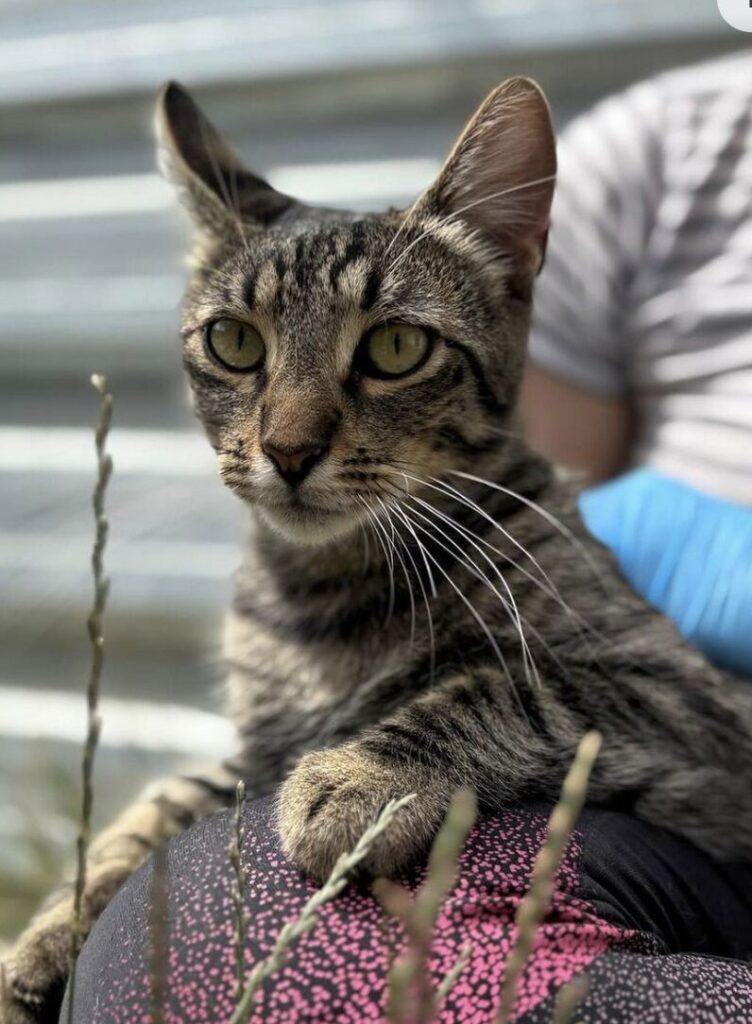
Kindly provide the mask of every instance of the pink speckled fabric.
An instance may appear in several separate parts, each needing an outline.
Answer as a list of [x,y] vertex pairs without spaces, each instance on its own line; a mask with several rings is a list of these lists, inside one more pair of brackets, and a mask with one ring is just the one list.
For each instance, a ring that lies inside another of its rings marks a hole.
[[[429,968],[436,983],[449,971],[465,942],[472,942],[472,958],[440,1011],[440,1024],[490,1024],[497,1006],[506,957],[515,939],[514,912],[528,884],[533,858],[544,838],[546,816],[542,811],[512,812],[478,822],[463,852],[458,882],[439,915]],[[251,1018],[254,1024],[341,1024],[383,1020],[389,950],[405,941],[397,924],[386,924],[378,903],[365,886],[354,886],[322,909],[317,927],[301,939],[274,980],[267,983]],[[230,877],[226,855],[230,818],[219,817],[192,829],[193,837],[172,843],[170,862],[171,890],[169,996],[163,1012],[166,1024],[223,1024],[233,1012],[234,959]],[[573,838],[559,875],[557,892],[522,981],[517,1008],[518,1020],[549,1022],[556,990],[582,970],[592,971],[608,957],[648,969],[655,961],[668,962],[658,938],[610,919],[582,894],[582,835]],[[150,1021],[148,955],[148,872],[142,871],[111,904],[81,956],[75,1020],[92,1024],[146,1024]],[[246,819],[242,859],[248,872],[246,899],[250,919],[246,959],[247,968],[268,953],[282,924],[295,917],[314,888],[280,852],[269,807]],[[738,999],[752,1007],[752,975],[740,964],[742,974],[730,984]],[[618,996],[628,1009],[629,971]],[[414,891],[423,881],[422,871],[405,882]],[[580,1015],[582,1020],[615,1021],[623,1017]],[[752,1009],[748,1018],[715,1016],[707,1020],[752,1020]],[[708,958],[703,969],[712,973],[716,963]]]

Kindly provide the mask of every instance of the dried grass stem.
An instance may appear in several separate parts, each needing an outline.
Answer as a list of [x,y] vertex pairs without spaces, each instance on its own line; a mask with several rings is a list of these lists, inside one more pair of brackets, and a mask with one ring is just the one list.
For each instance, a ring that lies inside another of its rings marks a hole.
[[548,909],[553,894],[556,875],[571,834],[585,801],[590,773],[601,747],[601,735],[592,731],[586,734],[579,744],[575,758],[564,780],[560,797],[549,818],[547,837],[534,862],[529,889],[519,905],[515,918],[518,935],[517,942],[508,956],[499,1007],[494,1024],[508,1024],[513,1018],[519,981],[527,961],[533,949],[538,929]]
[[320,907],[340,893],[347,883],[349,873],[365,858],[374,842],[388,827],[398,811],[414,798],[413,793],[399,799],[390,801],[383,809],[376,822],[365,831],[352,851],[339,857],[326,882],[308,901],[296,920],[285,925],[281,930],[269,956],[255,965],[248,978],[237,1006],[228,1024],[247,1024],[256,996],[265,980],[273,974],[282,966],[286,954],[295,942],[315,925]]
[[77,858],[73,915],[71,926],[69,1001],[68,1022],[72,1024],[74,1003],[76,974],[76,961],[81,945],[83,927],[83,908],[86,883],[86,861],[91,835],[91,820],[94,796],[93,783],[93,766],[101,729],[101,719],[98,709],[101,676],[104,658],[103,616],[109,591],[109,580],[104,576],[103,561],[108,532],[108,524],[105,512],[105,494],[112,472],[112,461],[106,449],[112,414],[112,397],[107,388],[105,376],[93,375],[91,381],[100,396],[99,418],[95,434],[97,473],[92,500],[95,522],[95,534],[91,558],[94,589],[93,606],[86,622],[91,649],[91,666],[86,690],[87,708],[87,731],[82,760],[82,798],[81,815],[77,845]]

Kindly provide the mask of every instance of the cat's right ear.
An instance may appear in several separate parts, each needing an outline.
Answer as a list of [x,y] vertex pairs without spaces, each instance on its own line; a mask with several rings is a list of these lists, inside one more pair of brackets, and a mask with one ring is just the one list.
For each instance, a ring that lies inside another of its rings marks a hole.
[[223,238],[241,228],[259,229],[267,226],[298,205],[294,199],[277,191],[263,179],[246,169],[229,144],[206,118],[186,89],[174,82],[169,82],[162,89],[157,100],[156,125],[159,169],[176,188],[198,229]]
[[464,130],[433,184],[417,201],[414,208],[421,213],[437,217],[439,223],[452,223],[459,220],[496,245],[498,251],[535,272],[542,267],[556,172],[555,143],[548,104],[539,86],[529,78],[517,77],[508,80],[491,92]]

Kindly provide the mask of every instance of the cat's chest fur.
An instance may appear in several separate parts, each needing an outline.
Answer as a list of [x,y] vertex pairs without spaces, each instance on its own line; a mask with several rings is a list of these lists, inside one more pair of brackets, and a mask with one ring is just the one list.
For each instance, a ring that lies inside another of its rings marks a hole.
[[251,544],[243,570],[238,574],[234,607],[226,622],[224,648],[230,672],[228,680],[229,713],[241,734],[255,746],[289,750],[291,757],[310,747],[328,746],[380,716],[388,705],[398,706],[413,685],[428,643],[425,624],[405,609],[399,587],[392,603],[387,582],[372,573],[349,572],[304,582],[295,571],[278,576],[261,565]]
[[517,661],[522,653],[519,613],[506,595],[515,592],[521,597],[522,614],[545,620],[549,628],[556,603],[513,566],[501,559],[503,570],[488,558],[484,573],[472,574],[455,558],[442,567],[437,547],[433,574],[414,572],[400,572],[400,565],[364,570],[352,565],[328,577],[309,577],[294,568],[272,573],[251,546],[236,582],[235,606],[227,621],[224,647],[229,670],[229,712],[242,734],[255,740],[281,735],[305,746],[325,746],[342,739],[398,708],[408,697],[475,663]]
[[234,613],[227,618],[225,645],[230,670],[227,679],[228,711],[237,729],[249,763],[253,765],[251,784],[259,796],[271,792],[306,751],[332,746],[351,737],[391,709],[397,709],[411,690],[416,652],[409,639],[375,643],[362,637],[336,641],[333,637],[301,638],[292,630],[286,632],[287,623],[262,622],[251,615]]

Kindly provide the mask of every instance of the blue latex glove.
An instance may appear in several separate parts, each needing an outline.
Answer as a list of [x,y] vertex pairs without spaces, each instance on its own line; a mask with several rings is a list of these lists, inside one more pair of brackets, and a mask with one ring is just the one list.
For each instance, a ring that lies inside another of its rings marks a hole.
[[580,500],[581,513],[590,532],[613,552],[625,576],[643,597],[675,621],[683,635],[717,664],[752,677],[752,510],[716,499],[649,469],[637,470],[583,493]]

